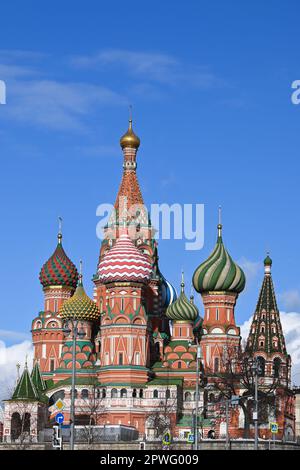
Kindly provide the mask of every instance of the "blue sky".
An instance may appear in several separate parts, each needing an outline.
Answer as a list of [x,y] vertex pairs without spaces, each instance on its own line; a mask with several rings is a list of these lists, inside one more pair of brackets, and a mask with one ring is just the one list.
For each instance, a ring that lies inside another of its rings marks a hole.
[[[291,103],[291,82],[300,78],[298,45],[299,33],[299,3],[295,1],[201,1],[103,2],[89,0],[85,3],[65,2],[11,1],[1,6],[0,55],[0,78],[7,84],[7,105],[0,105],[1,205],[1,324],[2,336],[9,344],[20,339],[30,328],[31,321],[44,304],[37,273],[55,248],[58,216],[64,217],[64,248],[75,262],[84,261],[85,287],[92,294],[91,277],[95,271],[100,243],[95,234],[97,204],[114,201],[122,174],[122,155],[118,142],[127,125],[129,103],[133,104],[134,128],[142,140],[138,156],[138,175],[146,203],[205,203],[205,245],[202,251],[185,251],[184,241],[161,241],[159,247],[161,271],[178,287],[182,266],[189,280],[196,266],[211,252],[215,242],[218,204],[223,206],[224,241],[232,257],[243,264],[248,275],[248,286],[237,302],[236,318],[241,325],[253,314],[263,274],[262,260],[269,249],[274,262],[273,273],[280,309],[286,312],[300,312],[299,252],[297,242],[300,229],[299,214],[299,149],[300,107]],[[6,330],[19,332],[21,336],[10,334]]]

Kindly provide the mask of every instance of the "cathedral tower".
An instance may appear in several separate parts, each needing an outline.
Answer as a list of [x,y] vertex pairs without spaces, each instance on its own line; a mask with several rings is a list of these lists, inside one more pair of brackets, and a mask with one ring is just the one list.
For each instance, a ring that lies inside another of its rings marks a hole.
[[245,288],[245,276],[241,268],[232,260],[223,243],[222,236],[222,226],[219,222],[217,242],[215,247],[209,258],[196,269],[193,276],[193,283],[195,290],[201,294],[203,300],[204,306],[203,336],[201,342],[205,368],[211,371],[220,372],[224,363],[224,357],[225,353],[228,348],[235,348],[240,346],[240,329],[236,326],[234,309],[238,295]]
[[40,281],[43,287],[44,297],[44,310],[32,321],[32,334],[34,349],[34,360],[38,361],[42,372],[46,374],[52,372],[58,367],[64,339],[62,329],[62,322],[59,311],[65,301],[73,295],[78,279],[78,273],[75,266],[66,254],[62,245],[62,234],[60,229],[58,235],[58,242],[55,251],[43,266],[40,272]]

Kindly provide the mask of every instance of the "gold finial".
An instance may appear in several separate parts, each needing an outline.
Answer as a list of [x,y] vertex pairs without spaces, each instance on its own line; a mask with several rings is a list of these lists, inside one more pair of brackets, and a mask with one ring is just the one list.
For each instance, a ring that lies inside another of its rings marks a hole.
[[123,149],[127,147],[138,149],[140,145],[140,141],[139,137],[135,134],[132,128],[132,107],[130,104],[129,109],[129,124],[127,132],[122,136],[120,140],[120,144],[122,148]]
[[218,238],[221,238],[222,236],[222,210],[221,206],[219,206],[218,211],[218,227],[217,225],[218,231]]
[[58,223],[59,227],[58,232],[58,243],[61,243],[62,237],[62,221],[63,221],[62,217],[58,217]]

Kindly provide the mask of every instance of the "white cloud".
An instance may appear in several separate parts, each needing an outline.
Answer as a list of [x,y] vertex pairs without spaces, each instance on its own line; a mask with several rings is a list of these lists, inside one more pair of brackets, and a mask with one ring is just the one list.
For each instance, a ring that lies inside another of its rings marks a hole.
[[14,331],[8,330],[1,330],[0,328],[0,341],[3,340],[11,340],[9,341],[16,342],[22,340],[30,339],[30,334],[28,333]]
[[17,374],[16,364],[20,362],[22,372],[25,362],[27,355],[28,366],[31,367],[33,358],[33,347],[31,341],[27,340],[20,343],[9,346],[6,345],[4,341],[0,341],[0,401],[10,397],[13,390],[16,382]]
[[247,283],[250,283],[256,278],[262,267],[262,263],[261,262],[251,261],[244,257],[242,257],[238,262],[238,263],[242,268],[245,273],[246,277]]
[[[280,312],[280,316],[284,335],[285,336],[287,351],[291,355],[292,361],[292,375],[294,383],[300,385],[300,313],[294,312]],[[241,325],[241,335],[244,341],[247,339],[252,321],[252,316],[250,319],[245,321],[243,325]]]
[[105,87],[83,83],[65,83],[52,80],[30,80],[20,81],[12,81],[7,87],[7,106],[5,116],[27,123],[46,127],[59,130],[78,130],[83,131],[86,129],[84,120],[92,111],[100,106],[113,105],[123,105],[128,103],[125,98]]
[[290,311],[299,310],[300,308],[300,292],[296,289],[292,289],[279,294],[278,298],[284,306],[286,310]]
[[218,78],[210,71],[208,67],[202,66],[184,64],[177,58],[167,54],[147,52],[141,52],[118,49],[109,49],[90,56],[78,56],[73,58],[71,62],[75,66],[85,68],[98,68],[108,66],[114,66],[125,69],[128,74],[140,79],[171,85],[176,85],[184,83],[196,87],[205,88],[224,85],[224,82]]

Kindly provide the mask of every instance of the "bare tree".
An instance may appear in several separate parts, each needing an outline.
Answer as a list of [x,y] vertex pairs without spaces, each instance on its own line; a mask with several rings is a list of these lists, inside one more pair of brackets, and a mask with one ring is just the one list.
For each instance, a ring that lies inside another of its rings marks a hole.
[[[242,352],[240,347],[229,343],[224,349],[220,362],[218,370],[213,370],[206,367],[206,373],[208,381],[208,390],[212,389],[208,397],[208,401],[215,404],[215,408],[221,408],[218,404],[227,399],[231,399],[232,396],[239,396],[239,403],[244,415],[244,437],[249,437],[250,425],[253,424],[253,411],[255,391],[255,378],[253,370],[253,358]],[[267,381],[261,374],[258,379],[258,393],[259,407],[258,422],[261,424],[268,422],[271,413],[276,417],[278,410],[276,400],[276,391],[280,384],[278,377]]]
[[97,435],[97,428],[94,427],[103,423],[106,410],[104,402],[105,397],[102,395],[100,395],[100,390],[97,386],[97,380],[91,377],[91,386],[87,389],[89,394],[85,397],[81,397],[82,405],[76,408],[78,413],[77,418],[77,422],[82,422],[83,424],[82,436],[85,442],[90,446],[95,442]]
[[155,438],[163,438],[164,434],[169,431],[173,436],[176,423],[177,409],[177,398],[172,396],[171,391],[169,387],[167,387],[164,394],[163,398],[158,398],[158,402],[154,409],[147,413],[146,418],[146,422],[148,422],[151,428],[155,430]]

